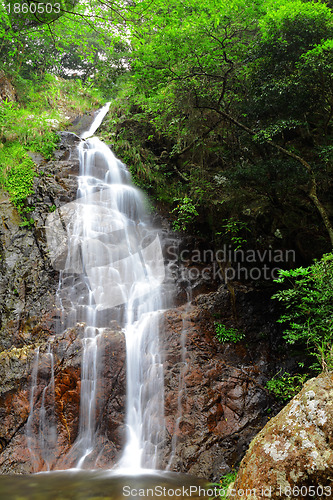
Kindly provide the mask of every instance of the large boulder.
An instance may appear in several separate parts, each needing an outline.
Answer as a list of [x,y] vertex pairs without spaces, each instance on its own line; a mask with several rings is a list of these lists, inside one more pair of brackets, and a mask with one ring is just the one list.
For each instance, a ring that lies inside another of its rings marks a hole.
[[252,442],[242,462],[234,485],[233,485],[230,498],[244,498],[244,490],[249,492],[246,498],[255,500],[267,497],[277,499],[290,497],[295,498],[332,498],[333,492],[332,482],[333,474],[333,374],[329,373],[310,380],[304,386],[302,390],[276,417],[272,418]]

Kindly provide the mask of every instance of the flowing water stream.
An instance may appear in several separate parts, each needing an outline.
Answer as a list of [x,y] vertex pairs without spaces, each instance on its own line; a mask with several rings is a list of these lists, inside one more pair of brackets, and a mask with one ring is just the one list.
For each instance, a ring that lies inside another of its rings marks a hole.
[[[129,174],[125,167],[100,140],[92,136],[109,109],[107,104],[97,115],[88,132],[83,133],[79,147],[80,171],[76,201],[65,205],[48,217],[47,236],[51,260],[60,273],[57,301],[60,311],[58,334],[61,338],[81,325],[82,347],[80,413],[78,436],[66,457],[69,470],[51,472],[57,455],[56,392],[54,358],[51,340],[47,351],[42,353],[37,349],[31,378],[30,411],[26,428],[27,443],[31,456],[36,462],[36,470],[44,469],[48,473],[20,477],[13,479],[9,476],[0,477],[0,499],[67,500],[119,500],[125,498],[133,499],[144,496],[151,498],[208,498],[212,496],[206,481],[185,475],[161,471],[160,455],[165,443],[163,359],[161,355],[160,334],[162,310],[169,307],[173,289],[165,275],[162,247],[158,231],[153,228],[146,213],[144,197],[131,183]],[[99,471],[81,469],[94,469],[99,454],[97,428],[99,380],[101,376],[100,357],[100,339],[115,321],[122,327],[126,341],[126,440],[121,458],[113,470]],[[173,461],[184,393],[183,370],[179,379],[179,394],[175,433],[172,439],[172,449],[167,468],[170,469]],[[185,342],[186,324],[183,324],[181,347],[182,363],[185,367]]]
[[[75,469],[94,468],[96,439],[97,390],[99,374],[98,351],[99,339],[112,320],[121,324],[126,340],[127,393],[126,398],[126,443],[118,468],[133,473],[160,467],[159,454],[165,440],[164,407],[163,362],[160,355],[159,336],[162,310],[168,306],[169,295],[163,287],[165,272],[162,249],[158,231],[150,224],[145,207],[145,199],[139,190],[132,185],[128,171],[105,144],[93,135],[109,108],[107,104],[98,113],[89,130],[81,135],[82,140],[79,145],[80,171],[76,201],[66,205],[49,216],[47,234],[51,257],[54,265],[60,272],[60,278],[57,299],[61,311],[60,332],[79,324],[84,325],[81,377],[80,419],[78,436],[70,452]],[[33,449],[32,422],[36,417],[33,402],[35,388],[32,386],[31,407],[27,429],[29,446]],[[48,440],[39,441],[45,463],[56,438],[53,434]],[[46,416],[40,414],[39,427],[41,436],[48,436]],[[42,394],[54,391],[54,375],[52,366],[50,381]],[[38,362],[38,352],[33,374],[33,384],[37,384]],[[52,362],[52,350],[49,355]]]

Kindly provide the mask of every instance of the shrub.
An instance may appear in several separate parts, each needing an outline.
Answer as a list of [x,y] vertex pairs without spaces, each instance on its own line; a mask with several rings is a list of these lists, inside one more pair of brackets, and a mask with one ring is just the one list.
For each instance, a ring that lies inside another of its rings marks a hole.
[[292,375],[285,371],[279,378],[276,374],[271,380],[267,381],[266,387],[279,399],[284,401],[288,401],[296,395],[301,390],[302,386],[307,378],[309,374],[298,374]]
[[0,184],[2,184],[9,193],[12,203],[18,208],[22,207],[23,202],[33,191],[33,180],[35,175],[35,164],[26,153],[23,147],[20,144],[14,143],[0,149]]
[[171,213],[176,213],[177,219],[173,223],[173,228],[177,231],[187,231],[188,227],[194,220],[198,215],[196,208],[192,201],[189,197],[185,196],[183,199],[173,200],[178,202],[177,207],[173,209]]
[[333,296],[333,254],[329,253],[323,256],[321,260],[315,261],[313,265],[306,268],[301,267],[291,271],[279,270],[280,278],[274,281],[280,284],[287,285],[287,288],[276,293],[272,298],[281,301],[285,307],[285,312],[277,321],[287,326],[283,336],[289,344],[295,344],[306,345],[308,351],[316,360],[312,368],[319,370],[333,370],[333,348],[332,344],[333,334],[333,310],[332,306]]
[[244,332],[241,332],[236,329],[232,328],[228,328],[223,324],[219,323],[215,323],[215,326],[216,336],[220,342],[229,342],[236,343],[243,339],[245,336]]

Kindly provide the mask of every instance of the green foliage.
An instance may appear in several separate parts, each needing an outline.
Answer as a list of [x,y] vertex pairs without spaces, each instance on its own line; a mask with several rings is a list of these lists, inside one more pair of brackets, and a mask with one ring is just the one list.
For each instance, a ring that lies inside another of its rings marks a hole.
[[173,226],[174,230],[179,231],[186,231],[193,223],[196,217],[199,215],[197,211],[196,207],[193,202],[189,197],[186,196],[182,199],[175,199],[174,201],[178,202],[177,207],[173,209],[171,213],[176,213],[177,219],[173,221]]
[[266,387],[279,399],[286,402],[293,398],[296,394],[300,392],[302,386],[308,377],[308,374],[296,374],[292,375],[285,371],[282,375],[277,374],[270,380],[266,383]]
[[[79,111],[89,88],[92,96],[98,86],[105,96],[117,96],[114,115],[109,121],[109,136],[116,145],[117,154],[128,164],[134,180],[168,210],[176,199],[188,197],[198,214],[188,213],[188,207],[174,212],[177,230],[182,230],[195,220],[199,231],[205,230],[210,237],[224,236],[221,221],[234,217],[238,221],[246,209],[251,211],[252,238],[257,238],[254,226],[274,219],[278,209],[280,219],[286,221],[292,211],[298,218],[307,203],[309,176],[303,164],[284,155],[282,147],[301,155],[312,165],[318,180],[318,193],[327,199],[332,166],[329,149],[332,142],[332,50],[333,30],[331,3],[301,0],[220,0],[207,0],[204,4],[198,0],[177,1],[103,2],[93,1],[79,3],[48,24],[31,22],[30,15],[23,25],[12,24],[1,3],[0,30],[0,60],[5,71],[15,76],[18,86],[29,88],[28,99],[19,103],[31,106],[30,113],[24,116],[18,108],[16,119],[2,133],[4,141],[16,140],[50,158],[53,140],[51,136],[44,140],[46,131],[58,129],[43,123],[49,119],[65,123],[67,95],[77,95],[78,101],[71,108]],[[238,248],[248,240],[246,230],[234,234],[231,243]],[[320,225],[310,209],[309,219],[314,228]],[[266,144],[273,139],[281,148],[277,151]],[[55,79],[60,76],[68,81],[67,89]],[[285,234],[296,234],[293,228],[286,228]],[[46,107],[49,112],[43,116],[40,110]]]
[[[257,113],[275,113],[277,118],[282,116],[288,117],[285,124],[286,130],[290,125],[290,118],[313,119],[307,113],[318,112],[318,103],[324,104],[331,94],[330,76],[332,69],[333,58],[329,56],[333,31],[332,14],[330,9],[324,4],[320,2],[293,0],[277,1],[275,7],[269,9],[266,15],[259,22],[259,35],[252,49],[253,59],[253,66],[250,65],[252,88],[255,97]],[[326,59],[326,68],[322,60]]]
[[9,193],[12,203],[19,208],[21,208],[25,199],[33,192],[33,180],[35,175],[35,167],[34,163],[31,159],[25,152],[24,148],[20,144],[15,143],[0,149],[0,179],[2,184]]
[[19,227],[24,227],[29,229],[33,227],[35,223],[34,219],[32,218],[28,219],[26,216],[22,215],[22,221],[19,225]]
[[17,106],[17,104],[9,101],[5,99],[1,101],[0,112],[0,140],[2,139],[4,132],[5,128],[9,126],[7,125],[12,125],[13,119],[15,115],[15,111]]
[[[84,90],[81,83],[72,81],[68,82],[51,75],[46,75],[42,78],[27,80],[16,75],[17,88],[20,102],[16,103],[5,100],[1,102],[0,109],[0,185],[9,192],[11,201],[18,209],[22,218],[22,227],[32,227],[34,220],[26,215],[30,210],[24,207],[26,198],[33,192],[33,181],[35,174],[35,164],[27,153],[31,152],[40,153],[46,161],[53,157],[53,152],[59,140],[55,130],[68,124],[65,106],[72,105],[78,112],[89,109],[98,102],[96,91]],[[74,97],[70,97],[73,92]]]
[[247,240],[245,234],[250,231],[247,223],[230,218],[229,220],[224,221],[225,223],[221,226],[224,230],[221,232],[217,232],[216,235],[219,239],[222,235],[222,239],[230,242],[234,246],[235,250],[240,248],[246,244]]
[[[213,239],[224,236],[221,221],[232,217],[240,221],[245,209],[251,213],[251,238],[243,229],[229,242],[238,248],[252,238],[257,238],[254,225],[266,224],[266,220],[275,220],[277,209],[283,221],[288,220],[293,235],[300,227],[298,218],[308,202],[306,193],[309,185],[309,173],[299,161],[283,154],[282,148],[300,155],[312,165],[318,179],[318,192],[328,199],[328,188],[332,165],[325,154],[332,141],[331,112],[332,88],[332,11],[325,3],[315,1],[269,0],[250,2],[242,0],[221,1],[207,0],[204,5],[197,0],[189,0],[185,3],[142,0],[129,6],[124,14],[132,49],[125,56],[129,70],[118,82],[118,107],[113,130],[115,143],[119,137],[140,148],[139,155],[143,164],[148,165],[144,158],[152,154],[155,160],[147,181],[138,169],[139,161],[127,161],[137,178],[157,200],[170,204],[174,198],[189,198],[199,214],[196,219]],[[279,150],[266,145],[271,140],[282,146]],[[311,215],[311,224],[319,226],[315,216]]]
[[55,132],[51,131],[47,131],[42,135],[42,140],[38,141],[30,141],[29,146],[32,150],[41,153],[43,157],[47,160],[53,159],[53,153],[58,143],[60,138]]
[[82,112],[96,105],[96,94],[92,92],[83,90],[81,85],[73,81],[68,82],[46,74],[44,78],[30,81],[17,76],[20,104],[4,101],[0,108],[0,141],[7,143],[18,142],[25,147],[26,151],[38,152],[42,154],[46,160],[50,160],[59,138],[54,131],[68,123],[64,108],[70,104],[75,109]]
[[127,140],[121,138],[120,135],[115,145],[115,149],[122,160],[128,167],[132,176],[132,182],[139,187],[147,191],[151,188],[153,177],[152,173],[153,165],[153,159],[149,156],[145,156],[141,146],[134,143],[131,143]]
[[313,265],[306,268],[302,267],[288,271],[281,270],[279,279],[275,282],[288,287],[275,294],[273,298],[278,300],[285,306],[285,313],[280,317],[279,322],[286,325],[284,336],[288,344],[305,344],[311,356],[317,358],[313,368],[327,370],[333,370],[333,310],[332,306],[333,294],[333,253],[323,255],[321,260],[315,261]]
[[60,18],[65,12],[74,8],[78,0],[50,0],[46,1],[42,0],[18,4],[15,0],[5,0],[4,4],[7,15],[7,24],[15,31],[25,31],[45,23],[49,24],[56,19]]
[[303,124],[301,121],[292,119],[287,120],[285,119],[281,119],[269,125],[264,129],[258,131],[254,136],[254,140],[260,143],[264,143],[267,139],[271,139],[283,132],[287,131],[292,130]]
[[229,328],[225,326],[225,325],[221,323],[215,322],[215,330],[217,339],[221,342],[227,342],[236,343],[240,341],[245,338],[245,333],[233,328]]
[[295,186],[300,185],[305,185],[308,181],[308,175],[295,160],[291,159],[276,158],[272,159],[257,160],[256,163],[244,162],[237,164],[231,171],[226,173],[229,183],[230,189],[237,192],[239,197],[243,192],[246,197],[255,196],[260,200],[263,196],[273,205],[275,210],[277,205],[281,205],[282,201],[290,199],[295,193]]
[[218,494],[219,492],[219,495],[215,497],[210,497],[210,500],[227,499],[230,497],[227,495],[227,491],[230,485],[236,480],[237,472],[238,471],[232,471],[228,473],[221,477],[220,482],[214,483],[210,483],[209,487],[215,489]]
[[[36,15],[30,12],[36,4],[35,2],[20,3],[13,0],[0,1],[0,58],[1,66],[6,73],[19,71],[22,77],[30,78],[34,75],[42,76],[47,72],[69,79],[80,75],[84,83],[94,87],[99,86],[109,93],[115,83],[115,79],[125,71],[123,54],[129,50],[128,36],[122,36],[122,31],[129,32],[124,25],[114,29],[117,22],[120,18],[122,7],[110,8],[96,0],[86,3],[75,0],[52,0],[46,3],[50,13],[41,12]],[[36,3],[40,11],[45,7],[43,2]],[[57,13],[59,5],[61,11]]]

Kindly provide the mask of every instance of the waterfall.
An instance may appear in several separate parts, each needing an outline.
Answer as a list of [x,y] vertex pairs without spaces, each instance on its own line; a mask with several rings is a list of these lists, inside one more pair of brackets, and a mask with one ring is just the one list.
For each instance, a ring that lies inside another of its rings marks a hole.
[[154,469],[159,467],[158,455],[165,439],[163,380],[163,361],[160,354],[159,335],[161,312],[168,305],[167,293],[162,290],[165,273],[162,249],[158,231],[152,227],[145,209],[145,199],[141,192],[132,185],[129,173],[123,163],[115,157],[111,150],[96,137],[91,137],[102,121],[109,108],[109,103],[100,110],[88,131],[82,134],[79,147],[80,171],[76,201],[62,207],[48,217],[47,236],[51,259],[55,268],[61,271],[57,298],[61,311],[61,331],[80,323],[84,325],[81,382],[80,420],[78,436],[70,452],[76,461],[74,467],[79,468],[94,467],[96,436],[97,387],[99,374],[98,361],[98,346],[100,337],[111,321],[116,320],[122,328],[126,339],[127,390],[126,427],[126,441],[119,467],[134,472],[143,468]]
[[[40,393],[39,381],[38,379],[39,371],[40,351],[39,346],[36,350],[35,357],[33,364],[31,389],[30,398],[30,410],[27,422],[26,431],[28,448],[36,469],[39,467],[39,461],[36,457],[40,456],[45,465],[46,470],[50,470],[54,458],[57,438],[54,409],[55,403],[55,392],[54,359],[50,343],[45,356],[46,362],[42,368],[42,380],[44,377],[44,386]],[[36,410],[34,402],[40,395],[41,403],[39,411]]]

